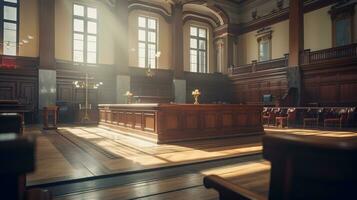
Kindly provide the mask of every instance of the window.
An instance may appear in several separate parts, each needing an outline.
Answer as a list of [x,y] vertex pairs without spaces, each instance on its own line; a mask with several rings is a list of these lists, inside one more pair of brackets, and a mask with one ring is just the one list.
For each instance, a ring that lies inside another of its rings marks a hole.
[[332,25],[333,45],[336,47],[337,46],[341,46],[351,44],[353,40],[353,31],[354,5],[352,6],[347,6],[349,5],[342,7],[335,6],[329,11],[330,15],[331,13]]
[[190,29],[190,71],[193,72],[207,73],[207,29],[193,26],[191,26]]
[[156,19],[148,17],[139,16],[138,19],[138,61],[139,67],[146,68],[144,67],[152,68],[156,68],[157,66],[157,56],[156,58],[157,50],[157,30],[158,24]]
[[15,56],[17,55],[18,45],[18,28],[19,24],[18,20],[19,14],[18,10],[19,6],[18,4],[18,0],[0,0],[1,6],[1,10],[3,14],[3,16],[1,16],[2,22],[0,26],[1,26],[3,44],[2,47],[2,51],[3,55],[11,55]]
[[97,10],[96,8],[84,6],[85,5],[74,4],[73,9],[73,61],[75,62],[92,64],[96,64],[97,62]]
[[351,43],[351,32],[350,19],[346,18],[344,19],[340,19],[335,21],[335,46],[341,46],[346,45]]
[[271,60],[271,43],[272,31],[271,31],[268,29],[263,29],[259,31],[258,32],[258,39],[257,37],[258,45],[258,60],[259,62]]

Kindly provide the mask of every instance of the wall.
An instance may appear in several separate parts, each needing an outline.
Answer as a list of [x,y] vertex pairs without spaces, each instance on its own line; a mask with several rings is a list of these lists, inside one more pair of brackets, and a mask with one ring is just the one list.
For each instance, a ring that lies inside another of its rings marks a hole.
[[332,25],[331,18],[328,12],[330,10],[330,6],[328,6],[323,8],[304,14],[304,45],[305,49],[311,49],[311,51],[321,50],[322,49],[331,48],[332,46]]
[[214,55],[213,35],[213,31],[211,26],[209,24],[201,22],[190,20],[189,20],[184,24],[183,31],[183,38],[184,44],[183,46],[184,50],[183,54],[184,58],[184,70],[186,71],[190,71],[190,26],[193,25],[200,27],[203,27],[208,28],[208,61],[209,59],[208,66],[208,73],[212,73],[216,71],[215,67],[216,65]]
[[[72,61],[72,35],[73,27],[72,29],[73,4],[74,0],[56,0],[55,3],[55,58],[61,60]],[[78,0],[74,2],[76,2],[87,5],[91,5],[97,7],[98,15],[98,64],[114,64],[114,41],[115,30],[113,24],[115,24],[114,18],[115,17],[111,10],[104,3],[100,3],[91,0],[87,1],[82,1]]]
[[[272,59],[275,59],[283,57],[283,55],[289,52],[289,19],[284,21],[280,22],[270,26],[272,31]],[[239,36],[239,40],[238,44],[239,48],[238,53],[239,51],[239,64],[241,65],[250,63],[254,60],[258,60],[258,45],[257,38],[256,33],[257,35],[257,30]]]
[[138,28],[138,18],[140,15],[152,17],[158,19],[159,26],[158,39],[158,49],[161,53],[158,63],[158,69],[171,69],[172,45],[172,36],[171,25],[165,21],[163,17],[158,14],[139,10],[134,10],[129,13],[129,52],[129,66],[138,66]]
[[28,39],[27,36],[30,35],[34,37],[34,39],[29,41],[31,42],[27,44],[25,44],[19,48],[19,56],[34,57],[38,57],[39,55],[39,9],[38,0],[27,0],[25,1],[21,1],[19,10],[20,10],[20,21],[19,27],[20,25],[19,32],[19,40]]

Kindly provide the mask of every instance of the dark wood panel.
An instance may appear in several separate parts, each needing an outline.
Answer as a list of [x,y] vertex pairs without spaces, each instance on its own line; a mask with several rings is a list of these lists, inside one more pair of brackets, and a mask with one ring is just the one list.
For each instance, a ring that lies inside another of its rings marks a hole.
[[218,73],[212,74],[207,74],[197,73],[185,72],[184,77],[186,81],[186,99],[187,103],[194,103],[194,98],[192,97],[192,93],[195,89],[199,89],[201,93],[199,100],[200,103],[233,103],[232,99],[233,93],[233,86],[231,80],[227,76]]
[[357,60],[356,56],[351,58],[343,58],[331,60],[314,64],[304,65],[302,66],[303,78],[303,90],[302,99],[304,104],[306,104],[314,102],[318,103],[322,106],[355,106],[357,103],[357,93],[355,92],[357,88]]
[[[0,100],[17,100],[27,109],[32,111],[25,115],[25,122],[33,122],[34,118],[33,117],[37,115],[38,99],[38,74],[36,66],[37,59],[28,58],[22,57],[9,57],[15,60],[14,67],[3,67],[3,65],[0,66]],[[4,59],[4,56],[1,56],[1,59]]]
[[[60,120],[64,122],[69,122],[78,121],[83,114],[79,109],[79,104],[85,105],[85,89],[79,89],[74,87],[73,81],[84,81],[87,72],[90,78],[90,82],[103,82],[103,85],[97,90],[93,89],[89,89],[88,96],[89,105],[90,103],[94,111],[90,113],[96,113],[97,105],[100,103],[114,103],[116,98],[116,75],[114,66],[110,65],[97,65],[89,66],[79,65],[71,62],[58,60],[56,63],[57,73],[57,102],[64,106],[64,111],[60,113]],[[93,116],[90,118],[93,119]]]
[[[131,92],[136,96],[157,97],[161,97],[169,99],[173,99],[173,72],[170,70],[165,70],[159,69],[161,70],[153,69],[151,71],[153,76],[151,77],[147,76],[147,69],[134,67],[131,67],[130,70],[131,82],[130,80]],[[159,103],[157,102],[151,102],[147,101],[142,103]]]

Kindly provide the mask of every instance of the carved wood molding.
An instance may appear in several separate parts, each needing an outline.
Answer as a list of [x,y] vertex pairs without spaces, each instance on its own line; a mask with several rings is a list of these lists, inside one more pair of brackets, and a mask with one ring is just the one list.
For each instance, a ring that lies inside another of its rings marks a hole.
[[133,0],[135,1],[130,1],[129,4],[128,9],[129,7],[129,13],[135,10],[141,10],[155,13],[163,17],[167,23],[170,23],[172,20],[172,15],[163,7],[159,5],[147,2],[140,1],[138,0]]
[[[236,32],[234,33],[238,35],[253,31],[264,27],[269,26],[282,21],[289,19],[289,8],[285,8],[280,10],[279,10],[268,15],[260,17],[255,20],[248,22],[239,24],[240,29]],[[304,9],[304,13],[319,9],[326,6],[339,2],[338,0],[310,0],[305,2]]]

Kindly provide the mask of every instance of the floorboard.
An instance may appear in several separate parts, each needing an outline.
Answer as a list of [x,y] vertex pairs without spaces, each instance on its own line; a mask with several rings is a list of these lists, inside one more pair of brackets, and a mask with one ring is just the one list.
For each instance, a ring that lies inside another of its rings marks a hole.
[[220,159],[231,158],[239,156],[257,154],[261,153],[261,136],[242,137],[210,140],[192,141],[169,144],[159,144],[129,136],[118,131],[97,126],[88,127],[63,126],[57,130],[43,131],[36,127],[31,127],[25,128],[25,134],[37,136],[37,154],[36,171],[27,176],[27,185],[32,186],[55,182],[114,174],[124,173],[143,170],[147,170],[165,167],[171,167],[179,165],[184,165]]

